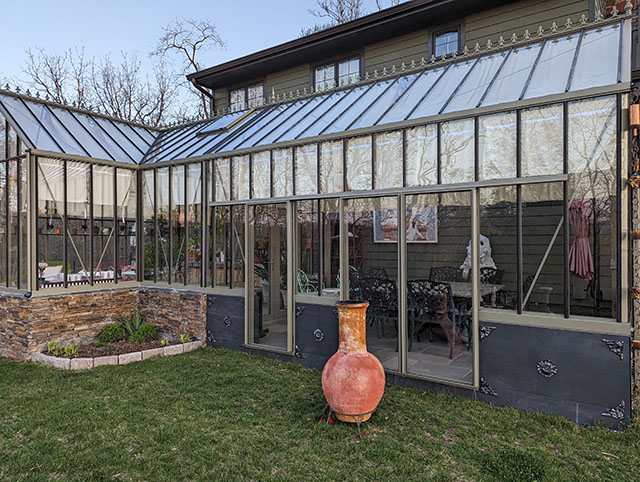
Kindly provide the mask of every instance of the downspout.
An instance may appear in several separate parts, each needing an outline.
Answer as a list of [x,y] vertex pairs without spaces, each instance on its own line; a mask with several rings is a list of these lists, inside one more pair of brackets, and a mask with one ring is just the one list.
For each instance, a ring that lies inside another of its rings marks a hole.
[[192,79],[191,82],[194,87],[203,94],[210,99],[210,103],[209,114],[211,116],[213,116],[215,111],[215,103],[214,105],[215,98],[213,94],[206,89],[199,85],[196,81]]

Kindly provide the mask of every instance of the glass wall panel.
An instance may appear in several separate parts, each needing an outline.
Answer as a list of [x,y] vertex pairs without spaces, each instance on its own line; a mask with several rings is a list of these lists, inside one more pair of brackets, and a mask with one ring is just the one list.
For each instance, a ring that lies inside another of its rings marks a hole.
[[[7,162],[0,162],[0,285],[5,286],[7,285],[7,247],[8,236],[7,215],[7,194]],[[1,151],[0,155],[4,155]]]
[[136,281],[137,265],[136,235],[137,227],[136,223],[137,215],[137,192],[136,171],[128,170],[117,168],[118,197],[117,202],[118,213],[117,228],[118,243],[117,264],[118,267],[117,274],[120,279],[124,281]]
[[254,294],[251,329],[251,342],[258,344],[283,349],[287,349],[287,294],[288,290],[287,275],[287,204],[278,204],[255,206],[250,207],[250,221],[253,231],[253,282]]
[[407,261],[407,299],[408,343],[407,364],[408,372],[413,374],[471,384],[473,380],[473,352],[470,348],[471,320],[471,307],[472,287],[469,274],[472,267],[470,256],[471,224],[470,196],[468,192],[414,195],[406,197]]
[[6,133],[7,125],[6,120],[2,114],[0,114],[0,160],[6,159]]
[[285,148],[272,151],[273,159],[272,166],[273,170],[273,197],[282,197],[291,196],[293,192],[292,178],[293,174],[293,154],[291,148]]
[[511,112],[478,117],[478,148],[479,180],[516,178],[516,114]]
[[504,186],[502,187],[487,188],[479,190],[480,212],[480,240],[479,253],[480,303],[481,307],[515,310],[517,302],[517,219],[516,186]]
[[252,199],[265,199],[271,196],[271,151],[263,151],[252,155],[252,178],[251,195]]
[[19,239],[20,246],[19,267],[19,289],[28,289],[28,236],[29,225],[28,220],[28,199],[29,195],[28,178],[28,165],[25,159],[19,160],[19,180],[20,186],[19,209],[20,222]]
[[185,283],[185,252],[187,248],[185,231],[186,229],[186,208],[185,177],[185,166],[176,166],[171,169],[172,183],[171,215],[172,245],[171,283]]
[[348,231],[348,274],[339,273],[338,279],[341,284],[348,279],[350,299],[362,299],[370,303],[367,313],[367,343],[369,351],[376,355],[387,370],[399,370],[398,348],[398,256],[397,197],[355,199],[345,201],[345,214]]
[[[101,243],[102,236],[106,242],[109,231],[109,226],[104,226],[107,230],[107,236],[104,236],[102,223],[96,218],[92,226],[90,222],[90,204],[89,200],[90,186],[90,165],[83,163],[67,161],[67,198],[68,230],[66,234],[68,246],[68,264],[63,269],[63,273],[68,273],[68,280],[70,284],[84,283],[88,282],[91,268],[91,260],[90,231],[94,236],[94,246]],[[54,227],[54,234],[58,233],[62,238],[63,234],[62,226]],[[111,226],[113,226],[113,206],[111,212]],[[98,263],[98,258],[94,258],[94,263]]]
[[[196,163],[187,165],[187,212],[188,230],[187,253],[188,266],[187,273],[187,284],[201,285],[201,277],[202,271],[201,267],[202,247],[202,186],[201,163]],[[248,179],[247,181],[247,192],[248,190]]]
[[233,175],[232,186],[232,200],[245,200],[249,199],[249,155],[244,155],[242,156],[234,156],[232,159],[232,171]]
[[9,266],[9,287],[18,288],[18,247],[19,243],[18,220],[19,210],[18,187],[19,166],[17,160],[7,162],[8,176],[8,190],[9,202],[8,213],[9,219],[8,240],[9,250],[8,254]]
[[344,191],[343,181],[344,179],[343,172],[343,154],[344,156],[343,142],[340,140],[324,142],[321,144],[320,163],[320,193],[335,193]]
[[521,176],[562,174],[563,170],[563,110],[562,105],[553,105],[523,110],[521,116]]
[[297,230],[296,255],[297,266],[296,275],[296,294],[301,295],[319,295],[338,302],[339,297],[338,271],[340,266],[339,243],[339,211],[337,199],[317,200],[300,201],[296,203]]
[[[59,286],[64,282],[63,266],[63,248],[62,237],[64,214],[64,161],[45,158],[38,158],[37,180],[38,184],[38,214],[37,229],[39,286]],[[4,258],[4,244],[2,238],[5,234],[4,229],[4,188],[4,171],[0,175],[0,219],[0,259]],[[4,274],[4,263],[0,263],[0,272]],[[0,274],[0,282],[4,282],[4,278]],[[58,236],[54,233],[58,231]]]
[[245,253],[245,206],[231,206],[232,232],[232,238],[231,242],[233,251],[233,287],[244,287],[245,283],[245,264],[246,260]]
[[522,215],[523,271],[522,277],[523,287],[523,310],[563,314],[564,310],[563,240],[563,190],[562,183],[522,185]]
[[347,144],[346,173],[347,191],[368,190],[372,190],[372,153],[371,136],[364,136],[348,139],[346,140]]
[[230,220],[231,210],[229,206],[216,206],[214,210],[215,212],[215,247],[214,251],[215,267],[215,285],[232,287],[231,276],[231,218]]
[[231,200],[230,177],[230,158],[220,158],[215,160],[214,161],[215,193],[215,200],[218,202],[222,202]]
[[431,125],[423,126],[412,128],[406,130],[406,183],[408,187],[413,186],[424,186],[437,184],[438,180],[437,165],[437,160],[438,150],[437,143],[438,131],[436,123]]
[[568,201],[569,205],[570,254],[569,258],[571,315],[577,315],[616,318],[617,278],[617,246],[616,149],[616,98],[612,96],[569,103],[568,135],[569,189]]
[[402,187],[403,183],[403,136],[402,131],[393,131],[393,132],[377,134],[375,136],[376,151],[375,170],[375,179],[374,181],[375,189],[381,189],[398,187]]
[[317,155],[318,148],[317,144],[310,144],[296,148],[295,163],[295,195],[302,195],[316,194],[318,192],[317,187],[318,162]]
[[8,158],[14,157],[18,155],[18,138],[15,130],[11,126],[7,124],[7,137],[6,141],[7,157]]
[[158,281],[169,282],[169,270],[171,264],[169,260],[169,245],[170,237],[169,214],[170,210],[169,201],[169,168],[165,167],[157,170],[157,201],[158,247]]
[[148,281],[155,281],[155,248],[156,244],[155,213],[155,185],[154,176],[155,170],[146,170],[141,172],[142,178],[142,197],[143,237],[143,268],[144,266],[143,280]]
[[440,132],[441,136],[441,150],[440,154],[441,166],[441,182],[444,184],[449,183],[472,182],[474,179],[474,160],[475,156],[474,123],[473,119],[464,119],[455,121],[445,122],[441,124]]
[[[115,251],[115,238],[119,235],[118,242],[123,241],[114,224],[114,167],[93,165],[93,206],[94,232],[93,247],[94,281],[98,283],[109,281],[113,281],[115,276],[119,275],[120,267],[116,262]],[[127,186],[118,182],[118,202],[124,202]],[[118,225],[122,222],[118,216]]]

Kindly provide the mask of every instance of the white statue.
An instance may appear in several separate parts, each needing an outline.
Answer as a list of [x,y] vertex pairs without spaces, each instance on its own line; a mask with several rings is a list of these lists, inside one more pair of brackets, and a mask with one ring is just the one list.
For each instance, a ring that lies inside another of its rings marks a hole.
[[[480,234],[479,264],[479,268],[483,268],[485,267],[497,269],[495,264],[491,256],[492,251],[489,239],[485,236]],[[463,271],[464,280],[468,278],[468,274],[472,267],[472,241],[470,240],[466,249],[467,251],[467,255],[465,261],[460,267]]]

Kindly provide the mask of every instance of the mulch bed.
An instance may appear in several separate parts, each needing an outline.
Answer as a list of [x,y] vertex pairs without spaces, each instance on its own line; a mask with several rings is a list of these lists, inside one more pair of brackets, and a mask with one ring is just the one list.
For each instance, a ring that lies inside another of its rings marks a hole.
[[[117,355],[129,353],[156,348],[162,347],[161,341],[157,340],[141,343],[131,343],[125,340],[117,342],[107,343],[103,346],[87,345],[80,345],[76,355],[69,358],[88,358],[104,356]],[[56,356],[52,353],[45,353],[46,354]],[[67,358],[63,356],[58,356],[61,358]]]

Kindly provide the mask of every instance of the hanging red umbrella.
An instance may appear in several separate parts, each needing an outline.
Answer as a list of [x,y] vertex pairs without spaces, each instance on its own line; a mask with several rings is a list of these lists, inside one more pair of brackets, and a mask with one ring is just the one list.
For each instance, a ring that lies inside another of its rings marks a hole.
[[589,280],[593,279],[594,273],[594,266],[589,243],[589,205],[584,199],[576,200],[571,203],[569,210],[569,221],[574,236],[574,240],[571,247],[569,255],[569,268],[571,273],[582,279]]

